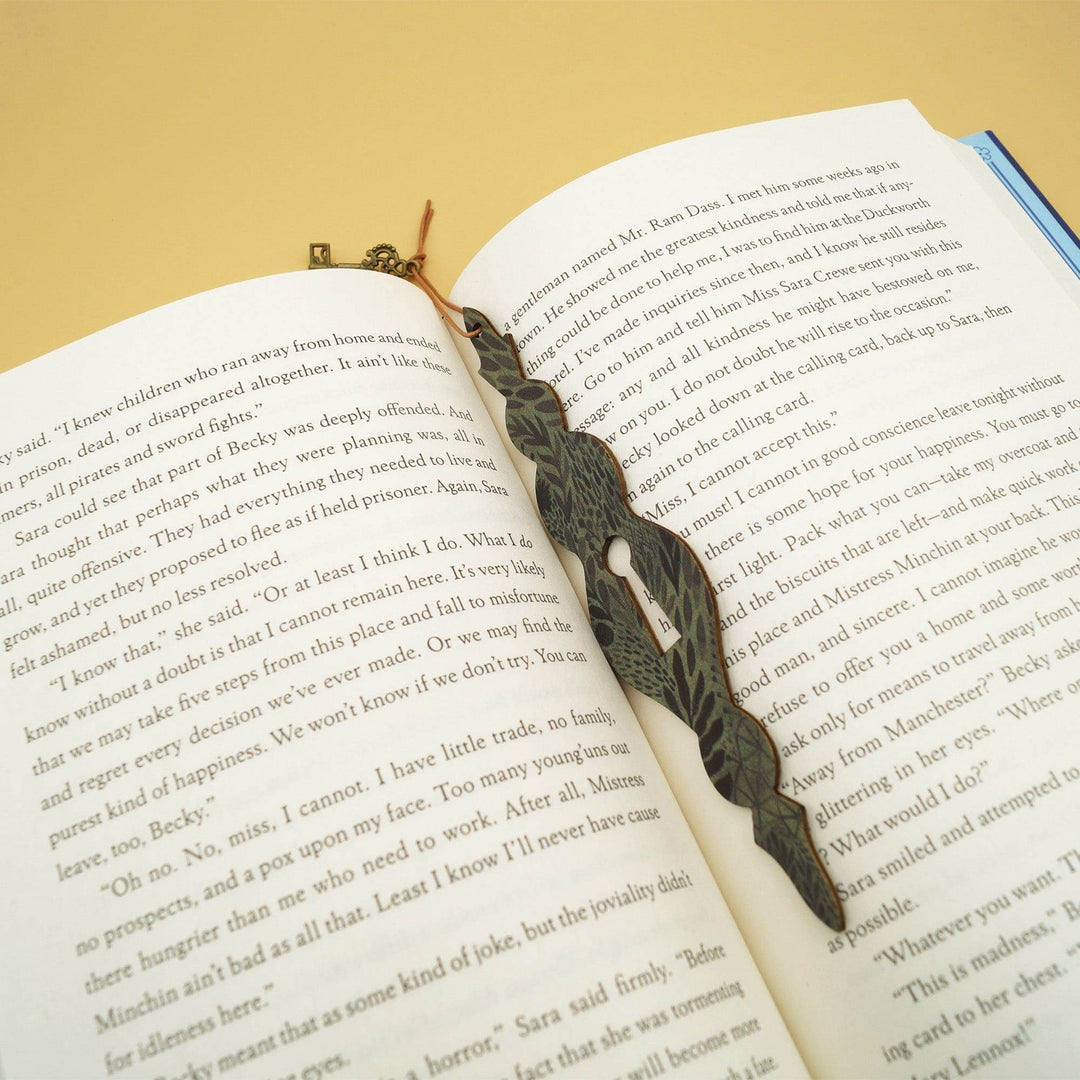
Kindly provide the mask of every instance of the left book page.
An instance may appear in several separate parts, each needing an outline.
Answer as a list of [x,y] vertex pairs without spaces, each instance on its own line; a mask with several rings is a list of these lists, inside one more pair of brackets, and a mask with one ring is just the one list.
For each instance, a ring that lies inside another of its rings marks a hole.
[[700,1074],[802,1074],[802,1066],[451,343],[423,294],[405,283],[370,273],[326,271],[260,279],[201,295],[116,326],[5,375],[0,383],[0,639],[3,643],[0,850],[4,872],[0,1063],[13,1076],[503,1076]]

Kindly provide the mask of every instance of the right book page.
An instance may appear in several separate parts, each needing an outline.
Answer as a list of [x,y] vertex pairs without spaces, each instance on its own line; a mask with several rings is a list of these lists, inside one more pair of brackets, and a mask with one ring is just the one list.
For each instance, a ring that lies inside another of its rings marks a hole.
[[685,140],[620,161],[578,180],[527,211],[486,246],[455,287],[454,300],[479,307],[517,337],[528,373],[557,385],[571,425],[606,440],[621,463],[636,512],[684,535],[706,566],[719,597],[727,665],[734,697],[766,725],[782,756],[782,790],[805,803],[815,840],[844,900],[849,928],[835,936],[817,922],[750,835],[749,818],[712,792],[689,729],[640,696],[634,701],[649,737],[812,1071],[829,1076],[1064,1075],[1077,1061],[1075,956],[1080,946],[1080,740],[1075,723],[1080,663],[1080,310],[995,203],[907,102],[791,119]]

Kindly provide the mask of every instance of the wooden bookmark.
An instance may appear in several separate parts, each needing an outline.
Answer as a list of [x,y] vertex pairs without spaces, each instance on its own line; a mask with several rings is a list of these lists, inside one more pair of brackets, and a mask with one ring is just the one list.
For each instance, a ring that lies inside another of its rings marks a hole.
[[[476,309],[455,307],[423,276],[424,244],[432,213],[429,201],[422,222],[417,255],[403,261],[391,245],[377,245],[357,267],[396,274],[420,286],[457,333],[470,338],[479,358],[481,375],[506,400],[506,428],[515,447],[537,465],[535,488],[540,515],[552,538],[579,557],[585,572],[589,617],[595,635],[617,677],[676,713],[697,735],[702,761],[714,788],[724,798],[751,811],[755,841],[778,862],[810,908],[834,931],[845,928],[840,899],[813,845],[804,806],[779,792],[780,763],[776,750],[763,725],[734,702],[723,663],[718,605],[705,571],[687,543],[679,535],[637,515],[629,505],[622,470],[608,447],[594,436],[568,429],[561,401],[551,384],[526,377],[512,336],[500,334],[489,319]],[[631,566],[680,635],[666,650],[660,646],[626,579],[609,568],[608,549],[618,537],[629,543]],[[329,245],[311,245],[309,266],[342,266],[331,261]],[[467,330],[458,328],[449,311],[462,315]]]

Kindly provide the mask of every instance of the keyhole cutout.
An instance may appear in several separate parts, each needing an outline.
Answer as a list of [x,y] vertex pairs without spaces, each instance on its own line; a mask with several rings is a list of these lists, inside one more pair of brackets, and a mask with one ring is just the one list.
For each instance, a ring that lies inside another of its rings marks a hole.
[[650,594],[631,564],[631,547],[624,538],[616,536],[609,541],[606,551],[606,562],[611,571],[625,580],[637,604],[660,647],[661,653],[665,653],[680,639],[681,634],[667,617],[662,607]]

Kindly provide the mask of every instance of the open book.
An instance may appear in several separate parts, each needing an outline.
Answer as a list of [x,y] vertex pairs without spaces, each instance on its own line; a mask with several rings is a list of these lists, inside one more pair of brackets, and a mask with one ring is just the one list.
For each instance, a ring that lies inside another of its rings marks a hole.
[[3,986],[0,990],[0,1059],[6,1076],[299,1077],[543,1077],[1060,1076],[1076,1067],[1076,954],[1080,944],[1080,740],[1074,720],[1080,683],[1080,315],[1070,281],[971,162],[902,103],[766,124],[666,145],[591,174],[533,207],[478,254],[453,293],[516,335],[528,373],[556,385],[571,425],[605,439],[623,466],[634,509],[688,538],[717,587],[731,687],[781,749],[784,792],[806,804],[816,845],[845,903],[847,929],[828,931],[751,837],[748,816],[712,790],[688,727],[615,681],[531,501],[529,465],[505,446],[501,398],[474,380],[475,357],[408,282],[361,271],[298,272],[224,287],[120,324],[0,377],[0,635],[3,641]]

